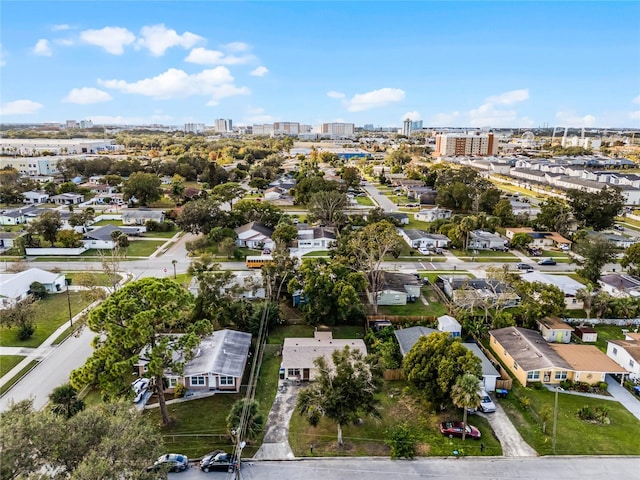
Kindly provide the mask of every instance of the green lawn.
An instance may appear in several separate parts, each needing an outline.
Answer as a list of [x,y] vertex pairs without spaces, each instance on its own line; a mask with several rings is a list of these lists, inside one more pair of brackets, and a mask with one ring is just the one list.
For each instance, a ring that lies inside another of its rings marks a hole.
[[0,387],[0,396],[4,394],[7,391],[19,380],[28,372],[33,368],[39,363],[37,360],[32,360],[12,378],[10,380]]
[[18,355],[2,355],[0,358],[0,377],[4,376],[8,372],[18,364],[26,357]]
[[484,258],[490,258],[492,259],[497,258],[501,259],[518,258],[509,252],[498,251],[488,250],[466,250],[452,249],[451,252],[457,257],[472,257],[477,259]]
[[181,274],[177,274],[175,280],[177,282],[184,286],[187,289],[190,284],[193,277],[193,276],[187,273],[183,273]]
[[[560,393],[558,401],[558,415],[556,449],[557,455],[640,455],[640,422],[618,402]],[[546,434],[542,434],[541,423],[534,417],[545,407],[553,409],[554,403],[554,393],[547,390],[537,390],[520,386],[514,382],[513,390],[506,399],[500,401],[523,438],[541,455],[550,455],[554,453],[552,447],[552,419],[547,422]],[[593,424],[580,420],[576,414],[577,410],[585,406],[605,406],[609,411],[610,425]],[[526,397],[530,400],[532,412],[521,407],[518,397]]]
[[[613,325],[597,325],[594,327],[597,332],[597,339],[595,345],[601,350],[606,353],[607,347],[607,341],[616,339],[620,340],[624,338],[621,327]],[[585,322],[588,324],[588,321]]]
[[[435,414],[429,412],[421,402],[417,401],[406,392],[404,381],[384,382],[383,389],[379,396],[381,419],[365,417],[360,425],[348,425],[343,428],[344,446],[337,447],[337,424],[323,418],[317,427],[311,427],[297,411],[293,414],[290,425],[289,441],[295,456],[390,456],[390,449],[384,444],[386,429],[405,422],[416,440],[416,456],[441,456],[452,455],[453,450],[463,450],[465,455],[501,455],[501,448],[487,421],[479,417],[474,417],[469,421],[483,433],[482,442],[486,449],[481,453],[480,442],[468,439],[463,443],[461,439],[450,439],[439,432],[439,422],[446,420],[461,418],[461,411],[451,411]],[[312,442],[314,447],[313,455],[310,452],[309,446]]]
[[404,230],[405,229],[415,229],[427,231],[430,226],[429,222],[420,221],[416,220],[412,214],[409,214],[409,222],[407,225],[403,225]]
[[[66,293],[50,294],[47,298],[38,303],[35,321],[35,331],[32,337],[25,341],[19,341],[16,337],[16,329],[0,328],[0,346],[33,347],[37,347],[59,327],[66,322],[69,322],[69,313]],[[85,300],[80,292],[70,292],[69,296],[71,303],[72,316],[76,314],[89,305],[89,301]]]
[[358,205],[363,206],[374,206],[374,204],[372,200],[367,196],[363,196],[365,197],[355,197],[356,201],[357,201]]
[[144,233],[143,238],[145,237],[154,238],[164,238],[169,239],[174,237],[180,231],[176,230],[164,232],[156,231],[148,231]]
[[[78,276],[80,274],[89,276],[94,284],[98,286],[111,286],[112,283],[107,274],[103,272],[70,272],[65,274],[65,278],[71,279],[72,285],[76,284],[75,280]],[[118,274],[118,282],[121,278]]]
[[399,316],[440,316],[446,314],[447,312],[444,306],[438,301],[438,297],[432,292],[431,287],[423,287],[421,290],[423,294],[429,303],[429,305],[425,305],[418,299],[416,302],[403,305],[379,306],[378,310],[378,314],[382,315]]
[[326,251],[316,251],[307,253],[302,256],[304,257],[328,257],[329,255],[329,251],[325,250]]
[[131,257],[138,256],[147,257],[154,253],[157,249],[166,242],[159,240],[134,240],[136,241],[131,241],[129,245],[126,250],[126,255]]
[[[283,344],[285,338],[312,338],[314,335],[315,327],[310,325],[302,324],[286,324],[277,326],[270,331],[268,339],[268,344]],[[341,325],[329,327],[333,334],[333,338],[340,339],[362,338],[364,334],[364,327],[361,325]]]
[[101,220],[90,225],[96,227],[97,227],[109,225],[122,226],[124,225],[122,221],[123,220]]

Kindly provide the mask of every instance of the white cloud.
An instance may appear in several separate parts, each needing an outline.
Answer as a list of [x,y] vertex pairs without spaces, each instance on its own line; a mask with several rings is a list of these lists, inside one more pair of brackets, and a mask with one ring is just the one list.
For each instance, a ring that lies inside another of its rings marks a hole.
[[70,39],[64,39],[60,38],[58,39],[54,39],[54,42],[59,45],[66,46],[70,46],[74,45],[74,41]]
[[172,47],[177,46],[188,49],[205,40],[203,37],[190,32],[186,32],[181,35],[172,29],[167,29],[163,23],[158,25],[146,26],[142,27],[139,38],[136,43],[136,48],[147,48],[153,56],[163,56],[166,50]]
[[46,39],[40,39],[36,44],[34,47],[33,52],[35,55],[42,56],[51,56],[52,52],[49,43],[50,42]]
[[640,104],[640,95],[639,95],[633,99],[632,102],[632,103],[636,104]]
[[402,100],[405,98],[405,93],[403,90],[394,88],[384,88],[361,94],[355,94],[347,103],[347,110],[351,112],[365,111],[370,109],[382,107]]
[[112,100],[112,98],[110,94],[104,91],[91,87],[84,87],[82,88],[73,88],[70,92],[64,99],[66,102],[78,104],[91,104],[105,102]]
[[263,108],[259,108],[248,107],[247,112],[248,116],[243,121],[248,124],[256,123],[256,124],[273,122],[276,118],[271,115],[267,114]]
[[529,89],[520,89],[506,92],[495,96],[488,97],[485,101],[487,103],[503,105],[511,105],[529,99]]
[[80,37],[84,42],[104,48],[109,53],[115,55],[119,55],[123,54],[125,45],[133,44],[135,40],[135,35],[125,28],[119,27],[104,27],[103,29],[97,30],[86,30],[80,33]]
[[127,93],[147,96],[159,99],[186,98],[192,96],[203,96],[210,95],[213,102],[217,102],[221,99],[232,96],[250,94],[249,88],[243,87],[238,87],[233,84],[234,78],[226,67],[219,66],[212,69],[207,69],[195,74],[188,74],[182,70],[173,68],[154,77],[132,82],[128,82],[124,80],[105,80],[99,79],[98,83],[104,87],[118,90]]
[[563,126],[574,127],[587,127],[594,126],[596,119],[593,115],[588,114],[581,117],[572,111],[566,112],[561,111],[556,113],[555,117]]
[[419,112],[415,111],[409,111],[402,116],[402,120],[410,119],[412,121],[417,121],[421,119],[421,116]]
[[224,45],[221,47],[230,52],[244,52],[249,51],[251,47],[246,43],[242,42],[231,42],[229,43]]
[[205,48],[199,47],[191,50],[189,54],[185,59],[186,62],[202,65],[230,65],[245,64],[253,61],[255,57],[252,55],[238,56],[225,54],[221,51],[215,50],[209,50]]
[[345,98],[345,94],[340,92],[334,91],[330,91],[326,93],[328,97],[337,99],[341,99]]
[[261,77],[265,75],[269,72],[268,68],[267,68],[263,66],[259,66],[250,72],[250,75],[253,76]]
[[35,113],[44,106],[40,103],[29,100],[17,100],[15,101],[7,102],[0,107],[0,115],[18,115],[31,114]]
[[459,112],[455,111],[447,113],[445,112],[438,113],[431,117],[431,124],[435,126],[449,126],[453,125],[456,120],[459,116]]
[[66,24],[56,24],[58,25],[54,25],[51,27],[51,31],[61,31],[68,30],[71,28],[70,25]]

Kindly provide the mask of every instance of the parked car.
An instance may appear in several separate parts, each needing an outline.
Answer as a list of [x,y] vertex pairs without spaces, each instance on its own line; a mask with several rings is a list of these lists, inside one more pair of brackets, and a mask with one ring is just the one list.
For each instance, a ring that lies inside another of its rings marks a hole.
[[515,266],[520,270],[527,270],[529,271],[534,269],[533,266],[526,263],[519,263]]
[[133,402],[136,403],[140,401],[147,391],[149,386],[150,380],[146,378],[139,378],[132,383],[132,388],[134,392],[134,398]]
[[540,250],[536,248],[529,248],[528,251],[529,254],[533,256],[539,256],[542,254],[541,250]]
[[491,250],[495,251],[499,251],[508,252],[509,248],[505,246],[501,247],[492,247]]
[[419,248],[418,250],[420,254],[428,256],[431,255],[431,251],[425,248]]
[[237,465],[237,458],[233,455],[220,450],[217,450],[204,456],[200,463],[200,469],[205,472],[214,471],[219,471],[234,472]]
[[489,395],[482,389],[479,394],[481,401],[479,408],[482,412],[487,413],[492,413],[496,411],[496,406]]
[[550,266],[555,265],[558,263],[552,258],[546,258],[539,261],[538,264],[539,265]]
[[[463,429],[463,422],[458,421],[442,422],[440,428],[441,434],[449,436],[462,437]],[[471,425],[466,424],[466,436],[475,439],[481,439],[481,432],[477,428]]]
[[624,227],[621,225],[616,225],[618,224],[614,225],[614,229],[618,230],[619,231],[624,231]]
[[187,455],[177,454],[170,454],[161,455],[156,461],[153,466],[149,467],[146,471],[157,471],[162,470],[172,472],[180,472],[185,470],[189,468],[189,461]]

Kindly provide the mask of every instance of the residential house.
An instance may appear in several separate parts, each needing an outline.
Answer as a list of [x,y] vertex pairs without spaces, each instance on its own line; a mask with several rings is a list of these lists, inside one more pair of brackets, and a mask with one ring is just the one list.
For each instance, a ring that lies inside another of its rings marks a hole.
[[376,272],[381,274],[381,289],[368,295],[370,303],[374,303],[374,294],[376,297],[376,302],[378,306],[393,305],[406,305],[407,302],[415,302],[420,296],[422,283],[415,275],[383,271]]
[[451,337],[460,337],[462,328],[459,322],[453,317],[449,315],[444,315],[437,318],[438,325],[437,330],[441,332],[449,332]]
[[577,299],[576,295],[578,291],[585,288],[583,284],[566,275],[556,275],[546,274],[536,271],[530,271],[521,275],[521,278],[526,281],[531,283],[536,282],[557,287],[562,290],[565,296],[565,305],[567,309],[579,309],[583,308],[583,302]]
[[627,297],[640,297],[640,277],[621,273],[614,273],[610,274],[604,275],[598,280],[602,290],[610,295],[618,298]]
[[450,219],[452,215],[452,211],[444,208],[435,207],[430,209],[422,209],[418,212],[414,214],[414,219],[418,221],[431,222],[442,219]]
[[391,219],[397,223],[397,224],[404,225],[408,225],[410,220],[408,215],[407,213],[399,212],[385,212],[385,216]]
[[586,326],[581,325],[574,328],[574,335],[585,343],[593,343],[597,341],[597,331],[593,328]]
[[15,240],[22,234],[17,232],[0,232],[0,254],[14,247],[15,245]]
[[45,192],[41,191],[28,191],[23,193],[23,202],[30,204],[42,204],[47,203],[49,198],[49,194]]
[[275,242],[272,240],[273,230],[260,222],[254,221],[236,228],[234,230],[238,237],[236,241],[237,246],[242,247],[247,247],[252,249],[275,248]]
[[407,194],[408,199],[413,200],[418,200],[420,205],[435,205],[436,203],[437,191],[430,187],[418,186],[412,186],[406,188]]
[[465,308],[482,308],[486,306],[492,306],[499,305],[504,308],[515,307],[520,303],[520,298],[511,286],[498,280],[474,279],[463,276],[443,276],[438,276],[438,281],[442,283],[443,289],[448,298],[452,300],[456,305]]
[[[439,331],[433,329],[421,326],[415,326],[394,331],[402,355],[404,358],[421,337],[430,335]],[[480,359],[482,367],[482,381],[485,391],[490,392],[495,390],[496,380],[501,376],[495,367],[478,346],[474,343],[463,343],[461,344],[471,351],[476,357]]]
[[563,322],[560,318],[551,316],[552,317],[545,317],[537,321],[539,329],[543,337],[547,342],[554,343],[554,342],[561,343],[570,343],[571,339],[571,335],[573,332],[573,327]]
[[154,221],[158,223],[162,223],[165,217],[164,212],[159,210],[143,209],[134,210],[128,209],[122,211],[122,221],[123,225],[145,225],[147,221]]
[[638,242],[635,237],[626,237],[622,235],[612,233],[602,232],[598,232],[588,231],[587,234],[588,238],[593,238],[598,237],[607,240],[612,243],[615,248],[625,249]]
[[11,210],[4,210],[0,212],[0,225],[5,226],[12,226],[17,225],[24,224],[28,221],[25,214],[25,209],[13,209]]
[[570,248],[572,242],[556,232],[539,232],[527,227],[520,228],[505,228],[505,235],[509,240],[513,239],[514,235],[521,233],[525,233],[533,238],[531,246],[543,249],[556,248],[562,247],[564,245]]
[[[167,370],[164,375],[167,382],[165,392],[172,393],[178,384],[182,384],[190,390],[239,393],[251,343],[251,334],[226,329],[216,331],[211,335],[202,339],[195,353],[194,357],[185,364],[183,374],[178,374]],[[141,376],[145,373],[148,361],[144,357],[144,352],[142,352],[137,367]],[[179,361],[182,356],[181,352],[174,352],[174,360]]]
[[306,252],[319,251],[325,251],[335,245],[336,239],[335,229],[328,227],[310,227],[306,224],[298,224],[297,227],[298,231],[297,242],[298,249],[303,250]]
[[112,225],[106,225],[101,227],[95,228],[85,233],[82,242],[87,249],[112,250],[117,247],[112,237],[112,233],[115,231],[119,231],[128,236],[137,237],[146,231],[146,227],[127,227]]
[[424,231],[415,229],[398,229],[398,233],[402,236],[409,246],[413,248],[424,248],[428,249],[443,248],[447,248],[450,241],[450,239],[444,235],[428,233]]
[[469,237],[468,249],[483,250],[497,249],[502,250],[507,250],[508,240],[499,235],[482,230],[475,230],[470,232]]
[[65,284],[65,275],[57,273],[50,272],[36,268],[31,268],[22,272],[14,273],[0,273],[0,309],[8,308],[14,305],[18,302],[28,297],[31,284],[35,282],[41,283],[49,293],[54,293],[62,291]]
[[99,194],[106,195],[113,194],[116,190],[116,188],[107,184],[103,183],[96,183],[88,182],[81,185],[81,187],[86,188],[91,192],[95,194]]
[[607,356],[610,358],[623,368],[627,373],[629,378],[633,380],[640,380],[640,340],[635,340],[626,339],[622,340],[609,340],[607,344]]
[[281,199],[284,194],[284,190],[282,188],[278,187],[270,187],[265,190],[263,196],[264,200],[267,201],[273,200],[277,200]]
[[61,193],[50,198],[55,204],[60,205],[76,205],[84,202],[84,195],[76,193]]
[[591,384],[596,384],[605,380],[606,374],[613,374],[624,373],[623,369],[610,359],[595,346],[587,345],[548,344],[537,331],[516,327],[507,327],[490,331],[490,346],[493,351],[511,373],[524,385],[533,382],[541,382],[547,384],[558,384],[564,380],[579,381]]
[[320,357],[324,357],[327,361],[329,365],[332,365],[332,353],[338,350],[342,350],[347,346],[352,350],[359,351],[362,355],[366,356],[367,352],[365,344],[362,339],[334,339],[331,332],[315,331],[313,338],[285,338],[282,350],[281,370],[288,379],[293,379],[299,381],[307,381],[315,379],[319,374],[318,369],[314,363],[314,360]]

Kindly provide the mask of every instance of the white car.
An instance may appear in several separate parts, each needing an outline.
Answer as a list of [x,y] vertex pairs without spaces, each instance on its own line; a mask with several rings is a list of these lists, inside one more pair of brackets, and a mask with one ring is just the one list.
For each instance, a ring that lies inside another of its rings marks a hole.
[[479,408],[482,412],[487,413],[492,413],[496,411],[496,406],[487,393],[482,389],[479,394],[481,401]]
[[133,402],[135,403],[139,402],[147,391],[149,386],[150,380],[146,378],[139,378],[132,383],[132,388],[134,392],[134,398]]
[[429,255],[431,255],[431,251],[425,248],[419,248],[418,250],[420,254],[428,256]]

